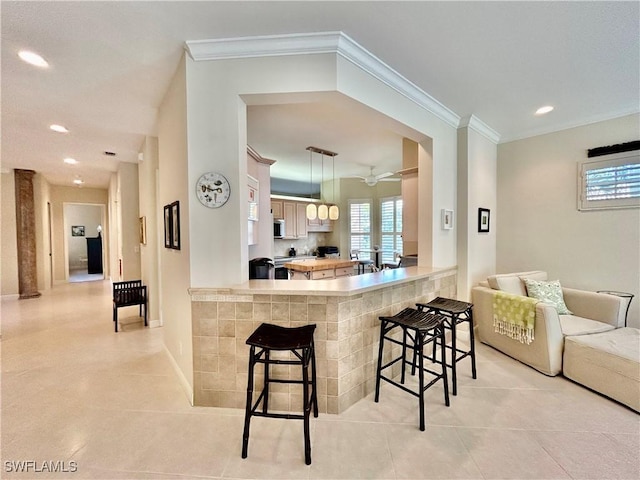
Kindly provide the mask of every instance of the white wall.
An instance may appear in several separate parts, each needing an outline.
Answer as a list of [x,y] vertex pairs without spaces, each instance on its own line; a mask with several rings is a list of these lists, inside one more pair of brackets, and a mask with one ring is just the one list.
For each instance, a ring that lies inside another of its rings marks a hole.
[[162,209],[157,207],[156,196],[156,189],[158,165],[158,141],[156,137],[147,137],[143,143],[141,150],[143,161],[138,164],[139,213],[146,225],[146,245],[140,244],[141,279],[148,288],[149,308],[148,317],[150,325],[156,325],[159,321],[159,301],[160,297],[158,260],[159,256],[159,242],[162,238],[159,226],[163,226],[162,219]]
[[34,210],[36,222],[36,257],[38,290],[43,291],[51,288],[52,284],[52,257],[48,254],[52,253],[52,248],[50,236],[50,224],[48,211],[51,200],[51,192],[50,185],[41,174],[34,175]]
[[620,118],[499,145],[498,150],[498,210],[497,235],[497,272],[504,272],[537,269],[548,271],[551,279],[559,279],[563,285],[591,290],[619,290],[636,294],[629,317],[629,326],[640,327],[640,210],[633,209],[581,212],[577,211],[577,162],[587,159],[587,149],[637,140],[640,132],[640,115],[631,115]]
[[[457,204],[454,214],[454,230],[441,230],[445,234],[457,235],[458,265],[458,298],[469,301],[472,287],[489,275],[495,273],[496,263],[496,228],[499,216],[496,210],[496,185],[497,145],[472,128],[466,127],[458,129],[458,166],[457,175],[458,181]],[[478,208],[490,209],[490,232],[478,232]],[[441,229],[439,218],[438,223]]]
[[118,227],[120,242],[120,258],[122,262],[122,280],[137,280],[141,278],[140,248],[139,233],[139,219],[138,164],[121,162],[118,167],[118,216],[120,223]]
[[[189,188],[188,176],[186,72],[183,58],[160,107],[158,125],[158,155],[159,175],[158,210],[175,201],[180,201],[181,228],[181,250],[164,248],[164,242],[159,243],[160,281],[161,292],[160,317],[163,324],[164,343],[182,376],[183,383],[190,397],[193,398],[193,356],[191,310],[191,301],[188,291],[190,285],[190,251],[189,210],[189,195],[195,188]],[[159,232],[164,231],[164,222],[157,225]],[[210,163],[213,157],[207,155],[206,158]]]

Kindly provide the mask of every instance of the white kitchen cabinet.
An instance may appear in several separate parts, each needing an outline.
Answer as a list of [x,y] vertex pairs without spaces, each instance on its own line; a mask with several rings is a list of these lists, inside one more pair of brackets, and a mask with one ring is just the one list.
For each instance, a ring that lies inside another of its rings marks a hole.
[[293,202],[283,201],[283,217],[285,221],[285,239],[290,239],[305,238],[308,236],[306,214],[306,205],[300,202]]
[[274,219],[283,219],[284,217],[283,206],[283,201],[281,200],[271,200],[271,209],[273,216]]

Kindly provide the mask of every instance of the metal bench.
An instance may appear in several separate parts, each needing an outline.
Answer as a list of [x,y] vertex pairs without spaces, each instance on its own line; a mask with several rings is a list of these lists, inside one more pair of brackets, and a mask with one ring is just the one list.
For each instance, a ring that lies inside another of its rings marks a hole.
[[143,285],[141,280],[131,280],[133,281],[113,282],[113,319],[115,328],[115,332],[118,332],[118,308],[139,305],[139,315],[143,316],[142,310],[144,306],[144,325],[148,326],[147,317],[147,305],[148,301],[147,292],[147,287]]

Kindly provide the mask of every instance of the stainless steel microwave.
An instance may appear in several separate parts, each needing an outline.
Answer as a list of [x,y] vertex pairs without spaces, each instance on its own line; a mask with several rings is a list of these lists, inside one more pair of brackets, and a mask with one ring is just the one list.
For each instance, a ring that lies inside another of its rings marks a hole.
[[281,219],[276,219],[278,220],[274,220],[274,238],[284,238],[285,236],[285,221]]

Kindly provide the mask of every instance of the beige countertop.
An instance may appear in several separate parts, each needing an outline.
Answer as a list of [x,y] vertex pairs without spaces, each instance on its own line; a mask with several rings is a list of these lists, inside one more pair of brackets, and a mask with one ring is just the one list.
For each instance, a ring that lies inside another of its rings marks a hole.
[[348,296],[426,278],[437,278],[456,270],[457,266],[445,267],[414,267],[391,269],[385,269],[378,272],[351,276],[347,276],[319,281],[297,280],[250,280],[242,284],[228,287],[194,288],[189,288],[189,294],[193,296],[227,295],[306,295],[329,296]]
[[359,262],[356,260],[333,258],[326,258],[322,259],[311,259],[285,263],[284,267],[290,270],[305,272],[317,271],[348,267],[352,266]]

